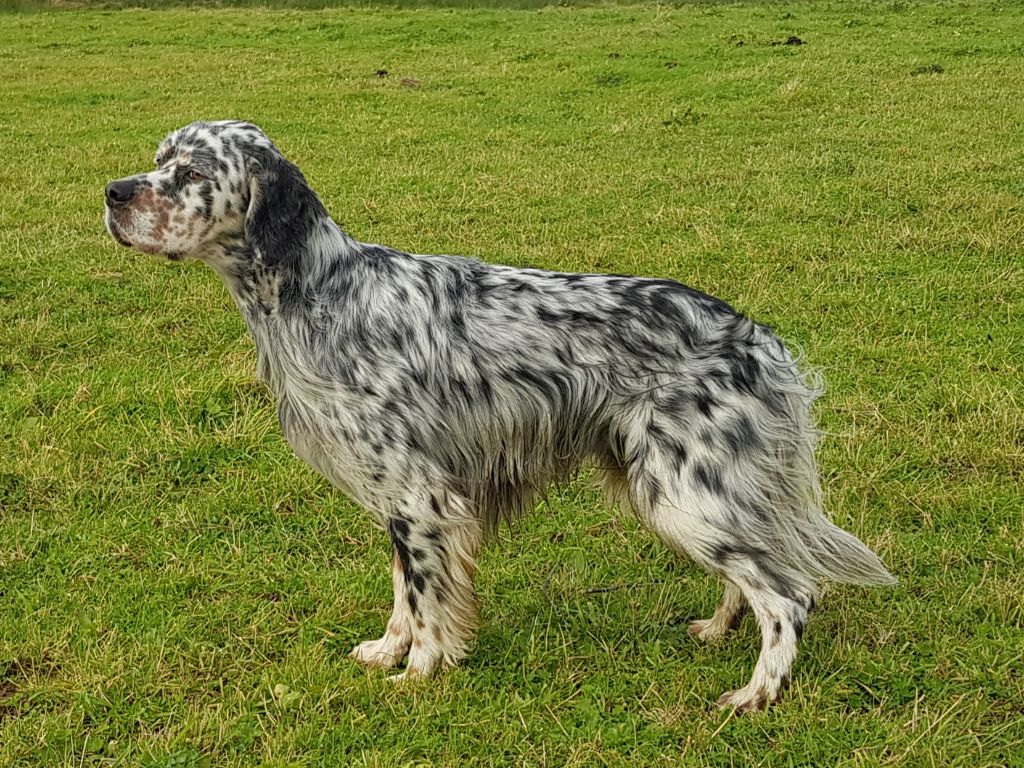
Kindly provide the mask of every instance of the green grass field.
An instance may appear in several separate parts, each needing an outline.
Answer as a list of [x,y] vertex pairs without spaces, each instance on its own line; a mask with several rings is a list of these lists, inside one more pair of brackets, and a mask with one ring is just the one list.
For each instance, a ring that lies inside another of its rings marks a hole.
[[[1024,765],[1024,99],[1024,8],[1014,4],[833,3],[534,10],[100,11],[0,14],[0,766],[273,766]],[[517,265],[669,276],[720,296],[775,328],[824,372],[822,469],[831,515],[874,547],[902,581],[894,590],[829,589],[805,636],[789,696],[769,713],[740,718],[712,709],[718,694],[746,683],[758,651],[754,623],[712,648],[686,636],[686,619],[711,612],[719,590],[707,576],[678,561],[631,520],[602,507],[585,481],[554,493],[538,514],[504,535],[482,556],[480,637],[465,664],[431,683],[399,689],[345,657],[353,643],[379,634],[390,610],[389,544],[367,516],[293,457],[280,435],[268,393],[255,382],[253,347],[223,285],[200,264],[169,264],[116,247],[101,225],[104,182],[147,168],[164,133],[196,118],[242,117],[261,124],[310,179],[336,217],[354,236],[414,251],[463,253]]]

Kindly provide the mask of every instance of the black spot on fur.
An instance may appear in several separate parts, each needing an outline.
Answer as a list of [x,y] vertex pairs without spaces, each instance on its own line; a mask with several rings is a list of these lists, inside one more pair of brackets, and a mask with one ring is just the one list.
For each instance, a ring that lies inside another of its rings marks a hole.
[[392,518],[389,522],[389,529],[393,540],[398,539],[405,540],[409,535],[411,529],[407,520],[400,518]]
[[402,415],[404,412],[404,406],[399,402],[392,398],[389,398],[383,402],[381,406],[384,411],[397,415]]
[[724,484],[721,475],[720,469],[703,462],[699,462],[694,464],[693,470],[694,478],[701,488],[717,495],[723,494],[724,490]]
[[392,517],[388,522],[388,533],[391,539],[391,545],[398,556],[404,580],[411,588],[408,592],[410,609],[416,614],[417,608],[416,592],[423,593],[426,582],[424,574],[418,572],[408,542],[410,531],[409,521],[398,517]]
[[718,564],[723,564],[731,560],[743,560],[741,559],[753,560],[762,557],[766,554],[764,550],[755,547],[751,547],[737,542],[726,542],[714,546],[711,551],[711,555],[714,562]]
[[198,191],[202,202],[202,207],[200,211],[201,215],[205,221],[209,221],[212,217],[214,198],[212,187],[209,182],[204,182]]
[[699,412],[704,416],[710,418],[712,415],[714,408],[718,406],[718,403],[708,390],[701,390],[696,393],[694,397],[694,401]]
[[797,600],[799,596],[797,594],[794,586],[786,576],[777,570],[774,563],[764,556],[755,560],[755,564],[762,576],[765,578],[768,588],[777,594],[789,600]]
[[654,400],[654,405],[662,414],[673,419],[679,418],[680,414],[685,413],[689,408],[692,402],[692,395],[687,389],[679,388],[670,391],[659,393]]
[[471,392],[465,381],[458,377],[453,377],[452,382],[457,395],[458,395],[463,403],[467,405],[471,404],[474,400],[473,394]]
[[798,640],[802,639],[805,627],[805,620],[806,618],[804,613],[798,609],[793,609],[790,617]]
[[490,407],[494,405],[494,391],[488,376],[482,374],[478,380],[479,388],[488,406]]
[[160,180],[157,184],[156,188],[160,195],[176,202],[180,201],[181,193],[181,183],[177,176],[173,176],[169,178]]
[[753,424],[748,416],[744,414],[728,429],[724,430],[723,435],[726,444],[733,455],[738,456],[748,454],[759,449],[762,443],[754,428]]
[[550,311],[546,306],[539,306],[536,311],[538,319],[546,323],[556,323],[562,318],[561,314]]
[[674,460],[675,470],[677,474],[683,469],[687,462],[688,458],[688,452],[686,447],[683,442],[677,439],[669,439],[663,442]]
[[733,384],[737,389],[749,394],[756,394],[761,377],[761,368],[759,363],[751,354],[744,353],[727,356],[726,361],[730,368]]
[[391,249],[381,246],[373,245],[366,245],[361,249],[360,254],[361,263],[371,269],[372,271],[388,277],[393,276],[396,271],[396,259],[397,253]]
[[648,474],[643,477],[643,482],[649,505],[653,507],[659,503],[663,498],[664,494],[661,482],[653,475]]

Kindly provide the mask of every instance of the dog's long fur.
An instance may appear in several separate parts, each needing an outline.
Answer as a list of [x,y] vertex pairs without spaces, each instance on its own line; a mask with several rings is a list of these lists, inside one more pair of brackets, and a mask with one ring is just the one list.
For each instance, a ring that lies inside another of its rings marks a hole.
[[710,641],[734,627],[748,604],[762,629],[762,652],[748,686],[722,695],[719,704],[757,709],[780,696],[820,580],[887,585],[894,581],[873,552],[822,515],[811,408],[815,395],[779,338],[721,301],[670,280],[515,269],[458,257],[413,255],[353,240],[336,225],[299,170],[251,123],[223,122],[191,124],[167,136],[157,153],[157,170],[108,184],[106,222],[117,241],[149,253],[201,259],[220,274],[242,313],[258,350],[258,374],[275,394],[283,435],[300,457],[371,511],[393,541],[394,610],[383,638],[357,645],[352,655],[368,664],[395,667],[408,655],[404,676],[431,675],[440,664],[454,665],[466,654],[476,619],[473,579],[478,548],[500,522],[530,508],[539,493],[585,466],[597,468],[612,501],[629,508],[670,547],[721,578],[726,592],[713,618],[692,624],[691,633]]

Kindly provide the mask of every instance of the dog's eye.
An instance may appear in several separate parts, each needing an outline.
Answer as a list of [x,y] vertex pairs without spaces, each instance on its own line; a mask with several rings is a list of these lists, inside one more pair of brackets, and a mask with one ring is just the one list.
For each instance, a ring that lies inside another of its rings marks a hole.
[[206,176],[200,172],[194,169],[190,169],[187,173],[187,179],[192,182],[198,182],[207,180]]

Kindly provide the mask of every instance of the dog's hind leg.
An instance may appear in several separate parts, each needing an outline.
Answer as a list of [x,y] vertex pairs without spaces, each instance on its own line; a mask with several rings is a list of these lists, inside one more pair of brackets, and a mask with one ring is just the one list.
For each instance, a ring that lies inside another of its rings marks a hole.
[[697,440],[659,426],[653,419],[646,429],[632,433],[628,471],[633,504],[640,518],[671,548],[727,582],[724,598],[712,618],[695,624],[690,630],[704,638],[714,638],[733,625],[745,600],[759,624],[762,638],[761,654],[748,685],[719,698],[720,706],[731,705],[742,711],[759,709],[778,699],[787,681],[815,590],[814,579],[805,573],[799,553],[783,545],[786,525],[802,525],[787,507],[768,507],[770,498],[760,495],[772,476],[750,457],[743,462],[710,439],[699,439],[704,425],[697,419]]
[[756,711],[777,700],[790,679],[790,672],[806,622],[809,609],[813,605],[814,585],[800,574],[785,574],[759,562],[756,554],[749,559],[743,558],[725,566],[725,570],[733,576],[741,586],[760,627],[762,638],[760,655],[751,679],[743,688],[723,694],[716,703],[721,707],[731,706],[740,711]]
[[[688,633],[704,641],[713,641],[738,628],[746,607],[746,602],[740,589],[728,580],[723,580],[725,587],[723,595],[712,617],[705,619],[692,621],[689,625]],[[619,457],[610,451],[608,456],[603,457],[595,476],[604,493],[605,499],[609,506],[632,511],[632,495],[628,473],[619,463]],[[647,483],[647,489],[653,488],[653,484]]]
[[688,633],[704,641],[712,641],[720,638],[729,632],[739,627],[746,605],[746,601],[740,588],[728,580],[724,580],[725,589],[722,597],[712,617],[691,622],[688,629]]
[[725,580],[727,585],[722,602],[711,619],[691,625],[691,631],[705,639],[717,637],[733,625],[745,600],[758,622],[762,636],[761,653],[751,679],[745,687],[725,694],[718,700],[719,706],[733,706],[742,711],[758,710],[777,700],[788,681],[797,648],[815,592],[814,582],[785,560],[786,554],[773,552],[754,536],[746,536],[727,512],[725,500],[717,492],[692,487],[688,492],[678,493],[671,503],[665,497],[650,510],[647,520],[650,527],[671,548],[690,557],[694,562]]
[[412,619],[407,598],[402,562],[397,549],[393,545],[392,564],[392,577],[394,593],[394,602],[392,614],[388,622],[384,636],[377,640],[370,640],[357,645],[349,655],[367,666],[390,668],[398,666],[409,650],[412,640]]

